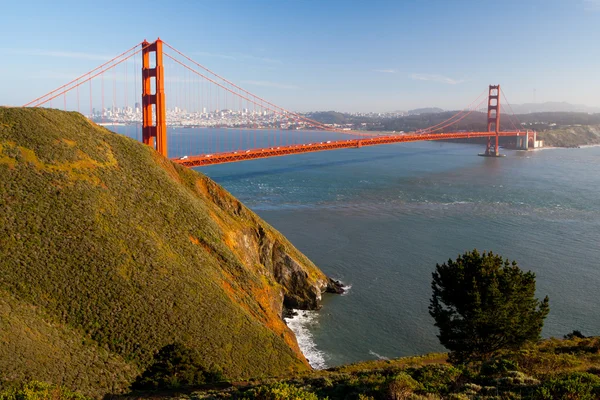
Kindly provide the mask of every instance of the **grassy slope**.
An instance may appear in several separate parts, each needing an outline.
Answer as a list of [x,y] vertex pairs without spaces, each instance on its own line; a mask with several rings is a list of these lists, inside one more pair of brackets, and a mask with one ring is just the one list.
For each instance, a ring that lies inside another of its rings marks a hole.
[[[216,365],[231,377],[267,376],[309,369],[292,335],[279,316],[284,290],[274,279],[274,263],[284,255],[302,266],[304,279],[310,283],[325,282],[325,276],[278,233],[212,181],[197,173],[172,164],[147,147],[88,122],[80,114],[41,109],[0,108],[0,289],[3,295],[0,305],[0,380],[39,377],[96,395],[112,390],[123,390],[124,383],[146,365],[157,349],[178,339],[200,350],[208,366]],[[69,368],[51,368],[60,364],[69,359]]]
[[[184,395],[165,392],[153,395],[155,399],[163,398],[220,399],[309,398],[350,399],[487,399],[595,399],[600,397],[600,338],[561,340],[552,339],[528,346],[521,351],[505,354],[498,358],[501,362],[488,364],[487,368],[472,367],[468,369],[457,368],[447,364],[445,353],[383,361],[373,361],[343,366],[322,371],[313,371],[282,380],[254,380],[250,382],[240,382],[220,389],[210,388],[189,391]],[[273,396],[274,393],[294,393],[290,388],[300,388],[302,396]],[[146,397],[142,392],[122,397],[122,399]],[[264,393],[272,393],[270,398]]]
[[574,147],[584,145],[593,145],[600,144],[600,125],[584,125],[580,126],[572,126],[553,130],[543,131],[538,134],[539,139],[544,140],[544,145],[551,147]]

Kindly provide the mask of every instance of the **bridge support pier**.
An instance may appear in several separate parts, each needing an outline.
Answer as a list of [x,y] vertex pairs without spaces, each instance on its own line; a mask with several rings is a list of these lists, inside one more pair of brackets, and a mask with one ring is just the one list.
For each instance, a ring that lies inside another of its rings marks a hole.
[[529,131],[527,131],[525,135],[526,136],[517,136],[516,145],[516,149],[519,150],[528,150],[529,146]]

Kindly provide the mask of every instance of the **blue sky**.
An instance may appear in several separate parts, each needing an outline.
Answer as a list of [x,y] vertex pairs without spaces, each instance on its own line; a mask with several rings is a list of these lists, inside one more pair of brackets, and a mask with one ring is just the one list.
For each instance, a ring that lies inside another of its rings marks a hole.
[[274,0],[122,1],[61,1],[32,0],[4,2],[0,19],[1,50],[0,77],[0,104],[19,105],[49,91],[145,39],[152,40],[159,36],[196,60],[243,87],[279,105],[293,110],[390,111],[429,106],[456,109],[467,105],[490,84],[501,83],[510,103],[533,102],[535,88],[537,101],[565,101],[600,107],[600,0],[522,0],[486,1],[449,0],[379,1]]

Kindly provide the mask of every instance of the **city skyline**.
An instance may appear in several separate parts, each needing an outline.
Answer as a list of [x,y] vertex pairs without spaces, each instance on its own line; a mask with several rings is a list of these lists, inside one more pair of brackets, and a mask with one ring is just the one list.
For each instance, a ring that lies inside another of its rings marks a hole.
[[[498,5],[487,2],[465,1],[379,2],[349,5],[345,2],[277,2],[261,1],[195,2],[170,6],[149,2],[140,13],[137,5],[105,2],[99,7],[68,1],[49,4],[39,1],[28,4],[8,4],[0,31],[7,40],[1,50],[6,57],[0,69],[1,82],[0,105],[20,105],[62,84],[144,39],[153,40],[159,36],[173,44],[200,62],[248,90],[287,108],[301,112],[324,110],[351,112],[386,112],[426,107],[461,109],[489,84],[501,83],[511,103],[561,101],[600,107],[600,80],[595,71],[600,59],[600,53],[594,51],[596,38],[600,35],[600,1],[592,0],[532,0],[523,3],[508,1]],[[94,19],[86,18],[93,11]]]

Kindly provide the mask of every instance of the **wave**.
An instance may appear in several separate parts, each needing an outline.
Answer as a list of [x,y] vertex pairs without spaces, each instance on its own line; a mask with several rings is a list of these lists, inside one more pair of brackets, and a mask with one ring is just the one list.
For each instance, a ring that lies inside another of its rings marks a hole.
[[382,360],[389,360],[389,358],[381,355],[371,350],[369,350],[369,354],[375,356],[377,359]]
[[318,311],[300,310],[292,310],[293,312],[291,317],[283,318],[288,326],[294,333],[301,351],[308,361],[311,366],[316,369],[327,369],[325,353],[318,349],[314,341],[314,337],[310,331],[310,327],[318,324],[317,318],[318,316]]
[[342,284],[342,288],[344,292],[343,291],[342,296],[344,296],[348,295],[349,292],[352,287],[352,285],[350,284]]
[[353,285],[352,284],[348,284],[344,282],[341,280],[335,278],[331,278],[335,281],[340,283],[343,290],[343,293],[340,295],[343,296],[349,295],[348,294]]

